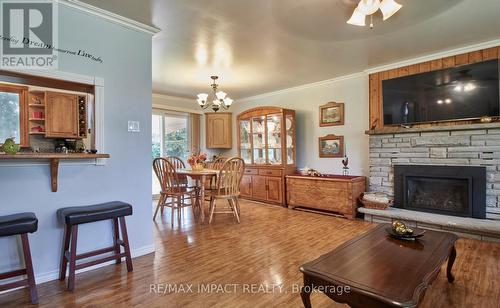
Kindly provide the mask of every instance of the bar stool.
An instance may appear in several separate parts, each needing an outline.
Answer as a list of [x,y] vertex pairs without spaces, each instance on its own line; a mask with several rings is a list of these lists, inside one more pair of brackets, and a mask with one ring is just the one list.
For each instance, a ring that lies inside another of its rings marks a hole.
[[20,213],[18,214],[4,216],[0,216],[0,237],[18,235],[21,237],[24,258],[25,264],[25,268],[5,273],[0,273],[0,280],[20,276],[27,275],[27,279],[22,280],[0,285],[0,291],[3,291],[25,286],[28,287],[32,304],[38,304],[38,297],[35,280],[29,243],[28,237],[27,233],[33,233],[37,231],[38,221],[34,213]]
[[[118,201],[94,205],[62,208],[57,211],[58,218],[65,223],[66,227],[62,249],[60,273],[59,279],[62,281],[66,279],[66,272],[69,261],[68,290],[74,290],[75,284],[75,272],[77,270],[114,260],[117,264],[121,263],[122,258],[125,257],[128,272],[134,271],[133,270],[129,244],[125,220],[125,216],[132,216],[132,205]],[[114,241],[113,246],[106,248],[92,251],[77,255],[77,247],[78,225],[104,220],[113,220],[114,233],[113,237]],[[111,252],[114,253],[110,256],[78,264],[75,261]],[[119,229],[121,229],[122,240],[119,236]],[[121,245],[125,250],[121,253]]]

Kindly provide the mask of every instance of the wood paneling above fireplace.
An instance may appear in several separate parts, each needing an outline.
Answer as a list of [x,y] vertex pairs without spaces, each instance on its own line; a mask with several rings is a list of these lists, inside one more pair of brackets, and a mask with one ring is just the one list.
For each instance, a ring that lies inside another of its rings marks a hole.
[[[395,78],[421,73],[460,66],[468,64],[500,58],[500,46],[443,58],[393,69],[376,73],[370,74],[369,79],[369,129],[384,129],[383,116],[383,104],[382,81]],[[415,124],[411,127],[428,127],[444,125],[459,125],[475,123],[475,121],[465,121],[451,121],[421,124]]]

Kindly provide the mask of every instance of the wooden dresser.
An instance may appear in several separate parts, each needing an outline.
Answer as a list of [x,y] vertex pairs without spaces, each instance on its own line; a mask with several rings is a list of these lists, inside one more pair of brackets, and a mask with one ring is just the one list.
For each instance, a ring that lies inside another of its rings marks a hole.
[[366,185],[366,178],[361,176],[353,176],[327,175],[320,177],[296,175],[286,175],[287,204],[290,208],[301,207],[338,213],[349,219],[355,219],[358,203],[358,196],[365,191]]

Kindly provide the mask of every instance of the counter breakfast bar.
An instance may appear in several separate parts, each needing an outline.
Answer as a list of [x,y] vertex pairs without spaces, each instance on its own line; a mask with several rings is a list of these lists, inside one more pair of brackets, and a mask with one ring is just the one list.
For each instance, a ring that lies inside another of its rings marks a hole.
[[78,160],[95,159],[110,158],[110,154],[98,154],[76,153],[67,153],[69,154],[61,153],[19,153],[11,155],[5,154],[0,154],[0,160],[39,160],[50,161],[51,179],[51,186],[52,192],[57,192],[58,186],[58,168],[60,160]]

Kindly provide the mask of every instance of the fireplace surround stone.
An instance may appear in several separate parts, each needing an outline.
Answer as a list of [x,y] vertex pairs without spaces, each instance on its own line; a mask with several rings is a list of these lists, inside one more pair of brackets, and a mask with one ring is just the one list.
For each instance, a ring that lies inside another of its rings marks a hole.
[[431,128],[426,128],[420,131],[416,128],[411,128],[406,131],[402,130],[387,132],[383,130],[379,131],[368,131],[369,136],[369,151],[370,161],[369,190],[384,192],[394,197],[394,165],[431,165],[454,166],[483,166],[486,170],[486,219],[500,220],[500,123],[493,123],[485,125],[466,125]]

